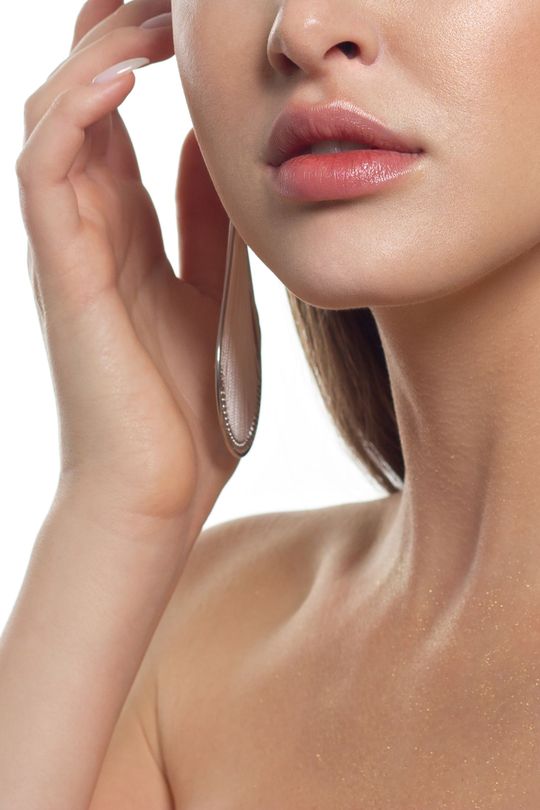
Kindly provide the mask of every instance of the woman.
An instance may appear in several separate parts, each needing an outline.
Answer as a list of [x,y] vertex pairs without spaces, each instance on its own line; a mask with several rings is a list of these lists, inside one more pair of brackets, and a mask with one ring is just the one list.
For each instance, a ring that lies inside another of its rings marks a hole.
[[[78,17],[71,54],[26,102],[26,141],[16,166],[30,247],[29,260],[61,413],[62,474],[0,649],[0,781],[4,806],[62,810],[250,808],[430,809],[496,808],[532,810],[540,805],[540,572],[537,417],[540,400],[538,128],[540,124],[540,11],[527,0],[377,3],[348,0],[175,0],[169,22],[166,0],[87,0]],[[215,500],[238,466],[222,439],[213,398],[213,359],[230,217],[246,242],[286,286],[314,370],[337,425],[389,495],[374,502],[240,519],[200,532]],[[116,108],[134,86],[133,69],[175,55],[194,126],[183,146],[178,185],[181,281],[165,256],[156,214],[141,183],[131,145]],[[332,143],[328,128],[343,114],[354,149]],[[294,158],[299,146],[344,154]],[[119,65],[122,72],[110,82],[91,82],[95,76]],[[306,126],[308,144],[291,137]],[[160,26],[138,27],[155,16]]]

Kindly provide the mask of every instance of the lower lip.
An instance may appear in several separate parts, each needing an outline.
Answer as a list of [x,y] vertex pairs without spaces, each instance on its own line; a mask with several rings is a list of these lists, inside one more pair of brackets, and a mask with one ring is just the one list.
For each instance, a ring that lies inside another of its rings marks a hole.
[[402,175],[409,173],[423,153],[404,153],[392,151],[371,149],[319,154],[304,154],[288,160],[278,166],[269,166],[274,184],[281,195],[293,199],[308,201],[319,201],[355,198],[373,194]]

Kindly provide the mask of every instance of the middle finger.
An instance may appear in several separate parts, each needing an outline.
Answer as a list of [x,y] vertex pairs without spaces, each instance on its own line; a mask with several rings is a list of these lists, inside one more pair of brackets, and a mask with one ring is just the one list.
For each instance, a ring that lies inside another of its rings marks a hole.
[[88,42],[86,47],[76,50],[28,99],[25,106],[25,140],[54,100],[60,93],[76,84],[88,84],[92,77],[114,64],[136,56],[145,56],[152,62],[157,62],[171,57],[174,53],[174,44],[170,27],[143,29],[136,25],[132,25],[125,27],[113,26],[94,42]]
[[100,22],[86,33],[72,50],[72,54],[78,51],[102,36],[113,28],[132,25],[138,27],[144,20],[162,13],[171,11],[171,0],[132,0],[118,7],[114,12]]

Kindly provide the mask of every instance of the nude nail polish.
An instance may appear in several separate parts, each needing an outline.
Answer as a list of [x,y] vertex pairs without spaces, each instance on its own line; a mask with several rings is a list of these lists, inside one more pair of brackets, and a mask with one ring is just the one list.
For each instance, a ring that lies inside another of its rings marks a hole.
[[149,64],[150,59],[146,57],[139,57],[126,60],[111,66],[102,72],[98,74],[92,79],[92,83],[103,83],[115,78],[123,73],[134,70]]

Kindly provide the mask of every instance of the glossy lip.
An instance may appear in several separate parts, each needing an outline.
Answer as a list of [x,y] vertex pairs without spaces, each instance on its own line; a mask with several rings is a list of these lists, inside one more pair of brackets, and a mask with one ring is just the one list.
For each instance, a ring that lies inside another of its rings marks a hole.
[[293,104],[283,110],[272,126],[265,154],[265,160],[271,166],[278,167],[286,161],[301,154],[313,144],[329,140],[340,140],[358,142],[375,149],[416,154],[423,153],[423,149],[412,142],[408,136],[395,133],[370,114],[363,111],[350,101],[336,100],[328,103],[311,106]]
[[303,154],[285,161],[279,167],[269,166],[265,167],[276,191],[280,196],[298,201],[311,202],[352,199],[371,195],[409,173],[421,158],[420,154],[374,149],[344,151],[326,154]]

